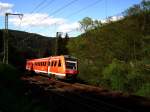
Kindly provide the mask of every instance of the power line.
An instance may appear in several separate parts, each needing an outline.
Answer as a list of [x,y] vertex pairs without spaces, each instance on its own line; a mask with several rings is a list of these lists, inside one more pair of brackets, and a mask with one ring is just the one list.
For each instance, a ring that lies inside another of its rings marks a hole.
[[[44,8],[45,8],[49,5],[53,3],[55,0],[52,0],[47,3],[47,4],[42,7],[41,6],[46,3],[47,0],[42,0],[31,12],[32,15],[30,16],[32,16],[35,11],[39,11]],[[28,38],[28,37],[24,39],[19,43],[26,41],[25,40],[29,39],[31,37]],[[21,27],[21,22],[23,21],[20,21],[20,25]],[[29,29],[29,27],[25,29],[25,30]],[[30,26],[30,25],[29,24],[29,26]]]
[[[70,17],[83,11],[89,8],[90,8],[95,5],[102,1],[103,0],[98,0],[90,4],[85,7],[80,9],[77,11],[73,13],[66,17]],[[72,0],[72,1],[61,7],[55,11],[50,14],[51,15],[55,14],[61,11],[69,6],[74,3],[78,1],[79,0]],[[48,18],[49,16],[46,17],[41,20],[42,21]],[[41,1],[41,3],[42,3],[42,2]]]
[[75,12],[67,16],[67,18],[68,18],[83,11],[87,9],[92,7],[92,6],[96,5],[103,0],[98,0],[90,4],[83,8],[82,8]]
[[[78,1],[79,0],[72,0],[72,1],[66,4],[55,11],[53,12],[49,15],[45,17],[40,21],[42,21],[46,19],[51,15],[53,15],[68,7],[72,4]],[[26,31],[29,27],[25,29]],[[31,25],[31,27],[32,27],[32,26]]]
[[[42,4],[44,4],[47,0],[44,0],[38,4],[31,13],[31,16],[33,16],[33,13],[36,10],[36,12],[40,11],[42,9],[42,10],[47,7],[48,5],[51,5],[55,0],[52,0],[48,2],[46,5],[43,6],[43,7],[40,7],[40,6],[42,6]],[[34,27],[30,25],[24,31],[28,30],[30,27]],[[37,8],[38,10],[36,10]],[[40,7],[40,8],[39,7]],[[32,23],[31,23],[32,24]]]
[[59,12],[68,7],[72,4],[78,1],[79,0],[72,0],[72,1],[66,4],[55,11],[53,12],[49,15],[45,17],[40,21],[42,21],[46,19],[51,15],[53,15]]
[[[42,0],[31,12],[31,17],[33,14],[38,8],[38,12],[40,10],[41,8],[40,7],[48,0]],[[20,27],[21,25],[22,20],[20,23]],[[29,27],[25,29],[26,31]],[[39,8],[40,8],[39,10],[38,7]],[[51,0],[51,1],[52,1],[53,0]],[[30,26],[30,25],[29,24],[29,26]]]
[[39,12],[39,11],[44,9],[48,6],[52,4],[55,0],[52,0],[50,1],[42,7],[35,12]]
[[[77,0],[72,0],[72,1],[61,7],[55,11],[50,14],[51,15],[53,15],[57,13],[66,8],[75,2],[79,1]],[[48,17],[43,18],[42,21],[48,18],[50,16],[46,16]]]
[[48,0],[43,0],[30,12],[33,13],[35,11],[47,1]]

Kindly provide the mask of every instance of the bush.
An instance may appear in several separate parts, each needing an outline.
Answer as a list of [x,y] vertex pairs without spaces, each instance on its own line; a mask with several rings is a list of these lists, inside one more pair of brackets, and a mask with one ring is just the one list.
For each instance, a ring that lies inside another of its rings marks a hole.
[[140,93],[144,94],[148,94],[146,93],[143,92],[147,92],[143,89],[148,87],[149,86],[145,86],[149,84],[150,76],[149,77],[150,71],[146,69],[145,68],[142,63],[144,62],[140,61],[142,62],[136,62],[136,66],[134,67],[129,68],[128,75],[127,73],[128,79],[128,87],[127,91],[133,93],[137,93],[137,91],[140,95]]
[[142,96],[150,97],[149,94],[150,96],[150,83],[147,83],[143,84],[143,85],[136,93],[137,95]]
[[25,88],[23,84],[20,80],[20,74],[16,68],[10,65],[8,65],[0,63],[0,100],[0,111],[8,112],[12,111],[13,112],[31,112],[29,111],[36,112],[46,112],[45,107],[46,106],[37,104],[35,104],[39,102],[32,102],[34,101],[30,98],[24,95],[24,90]]
[[0,80],[3,81],[7,81],[14,82],[18,81],[19,77],[20,77],[19,74],[18,70],[14,67],[10,65],[0,63]]
[[127,73],[124,63],[120,62],[119,61],[115,59],[116,60],[113,60],[111,64],[110,64],[104,69],[103,74],[103,81],[104,79],[103,84],[108,87],[109,87],[114,90],[118,90],[122,91],[126,90],[126,86],[127,80],[126,71]]

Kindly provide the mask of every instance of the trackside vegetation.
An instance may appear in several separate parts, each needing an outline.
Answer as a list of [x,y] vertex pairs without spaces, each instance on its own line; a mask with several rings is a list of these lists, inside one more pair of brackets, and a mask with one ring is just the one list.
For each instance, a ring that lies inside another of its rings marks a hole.
[[150,93],[150,2],[143,1],[141,4],[136,5],[128,9],[124,13],[124,17],[120,20],[115,22],[111,21],[100,26],[87,31],[79,36],[70,40],[68,44],[68,48],[71,55],[78,57],[79,61],[79,78],[86,81],[87,83],[99,86],[103,86],[113,90],[116,90],[130,93],[142,96],[146,96],[149,97]]
[[30,98],[25,95],[24,91],[24,85],[20,80],[20,74],[21,74],[16,68],[11,65],[7,65],[0,63],[0,100],[0,112],[32,112],[47,112],[47,111],[44,106],[41,105],[37,103],[37,102]]

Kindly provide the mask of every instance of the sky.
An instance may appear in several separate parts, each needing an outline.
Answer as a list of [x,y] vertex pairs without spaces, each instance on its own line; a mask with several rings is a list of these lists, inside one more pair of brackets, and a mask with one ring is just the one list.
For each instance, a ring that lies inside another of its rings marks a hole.
[[50,37],[55,37],[57,31],[58,32],[63,32],[63,34],[68,33],[70,37],[76,36],[82,33],[80,29],[79,21],[83,19],[85,17],[89,17],[95,20],[95,19],[103,21],[108,17],[112,17],[115,21],[118,18],[122,17],[121,12],[132,6],[141,2],[143,0],[0,0],[0,29],[4,29],[5,27],[5,14],[6,12],[14,14],[23,14],[23,17],[14,15],[9,15],[8,18],[8,28],[10,29],[29,32],[32,33],[38,33],[38,34]]

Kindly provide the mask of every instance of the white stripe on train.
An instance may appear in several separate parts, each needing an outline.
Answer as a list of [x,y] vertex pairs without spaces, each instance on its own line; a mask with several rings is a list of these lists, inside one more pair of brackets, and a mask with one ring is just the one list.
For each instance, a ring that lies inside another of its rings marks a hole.
[[35,72],[45,73],[58,75],[62,76],[66,76],[66,74],[64,74],[53,72],[48,72],[39,70],[35,70]]

